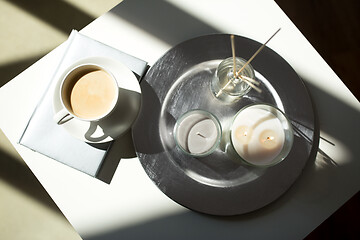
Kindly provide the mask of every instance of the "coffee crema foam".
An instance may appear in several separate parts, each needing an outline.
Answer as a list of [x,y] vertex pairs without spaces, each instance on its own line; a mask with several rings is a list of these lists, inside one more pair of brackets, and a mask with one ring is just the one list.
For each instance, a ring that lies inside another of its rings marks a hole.
[[74,115],[79,116],[77,117],[88,119],[92,119],[103,116],[109,112],[113,105],[114,99],[115,101],[117,87],[113,79],[109,74],[102,70],[96,70],[85,74],[78,79],[75,84],[71,91],[70,98],[70,104]]

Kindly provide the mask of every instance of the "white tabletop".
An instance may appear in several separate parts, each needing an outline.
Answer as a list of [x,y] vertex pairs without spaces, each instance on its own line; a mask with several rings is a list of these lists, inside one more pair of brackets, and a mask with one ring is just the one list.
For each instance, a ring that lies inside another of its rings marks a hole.
[[[334,162],[326,161],[324,157],[318,153],[316,159],[308,163],[303,173],[291,188],[278,200],[266,207],[252,213],[230,218],[212,217],[193,212],[175,203],[160,191],[147,176],[137,158],[122,159],[116,170],[111,183],[107,184],[17,144],[18,140],[46,85],[55,68],[62,51],[63,45],[48,54],[0,89],[0,127],[15,147],[29,167],[73,226],[84,239],[113,239],[121,237],[144,237],[186,239],[207,237],[209,239],[237,239],[241,237],[251,239],[271,238],[302,239],[335,211],[360,189],[360,155],[359,140],[360,104],[310,44],[275,3],[270,0],[232,0],[212,1],[200,0],[156,1],[126,0],[81,30],[81,33],[149,62],[150,66],[174,45],[192,37],[219,32],[241,35],[264,43],[280,26],[282,31],[267,45],[287,60],[305,82],[315,103],[320,125],[320,135],[335,145],[320,139],[320,147]],[[237,8],[237,15],[230,14]]]

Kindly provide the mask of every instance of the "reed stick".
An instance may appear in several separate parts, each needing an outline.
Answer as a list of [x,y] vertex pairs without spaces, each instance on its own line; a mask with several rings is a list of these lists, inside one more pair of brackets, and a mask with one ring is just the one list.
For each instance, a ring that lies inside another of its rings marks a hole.
[[233,61],[233,69],[234,77],[238,77],[236,76],[235,75],[237,71],[236,70],[236,61],[235,46],[234,39],[234,35],[232,35],[230,36],[231,44],[232,51]]
[[[242,74],[241,76],[239,77],[254,89],[258,92],[261,93],[262,91],[259,87],[255,86],[249,79],[252,79],[250,78],[243,78]],[[259,83],[256,81],[255,81],[255,82]]]
[[240,74],[241,70],[242,72],[244,68],[256,57],[258,53],[260,53],[269,41],[282,29],[280,28],[264,43],[252,56],[243,66],[237,73],[238,74]]
[[255,84],[255,85],[259,86],[261,84],[259,82],[254,79],[251,78],[247,76],[241,75],[240,76],[241,78]]

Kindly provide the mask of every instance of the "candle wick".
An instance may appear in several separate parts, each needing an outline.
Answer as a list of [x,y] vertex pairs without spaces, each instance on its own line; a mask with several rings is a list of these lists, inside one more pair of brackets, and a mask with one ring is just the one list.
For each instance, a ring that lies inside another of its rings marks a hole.
[[196,134],[201,137],[203,138],[207,138],[205,136],[198,132]]

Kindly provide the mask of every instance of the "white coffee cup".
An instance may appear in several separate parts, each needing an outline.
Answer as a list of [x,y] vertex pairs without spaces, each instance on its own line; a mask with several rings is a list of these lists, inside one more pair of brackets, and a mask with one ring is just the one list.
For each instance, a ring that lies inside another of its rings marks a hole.
[[60,125],[65,123],[75,118],[82,121],[96,122],[108,116],[115,108],[119,99],[119,88],[116,80],[112,73],[104,67],[97,64],[89,63],[76,66],[69,71],[62,80],[60,87],[60,101],[63,108],[55,114],[53,118],[56,123]]

